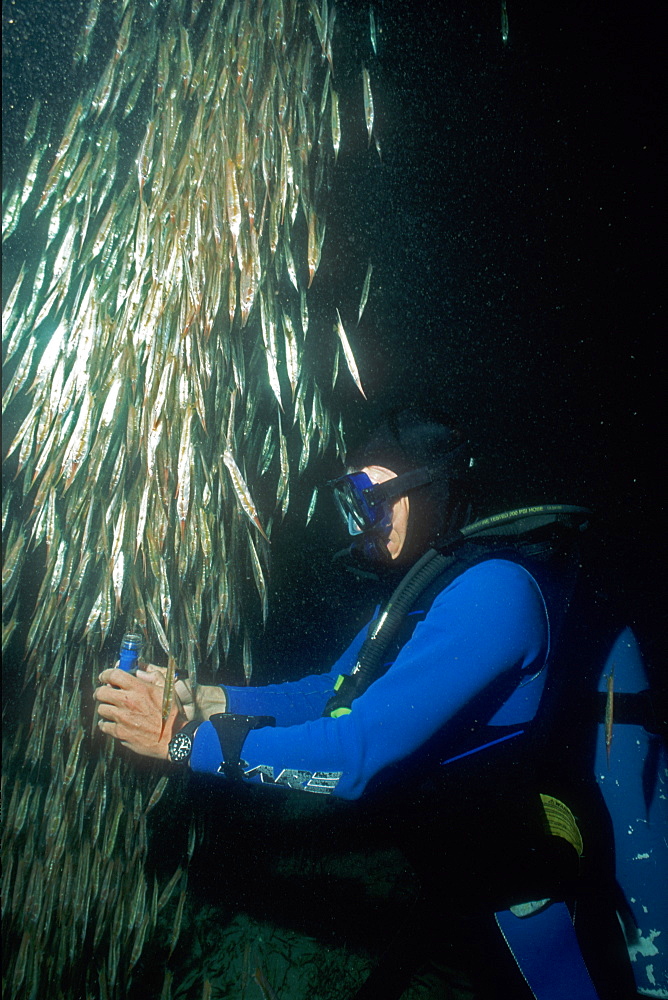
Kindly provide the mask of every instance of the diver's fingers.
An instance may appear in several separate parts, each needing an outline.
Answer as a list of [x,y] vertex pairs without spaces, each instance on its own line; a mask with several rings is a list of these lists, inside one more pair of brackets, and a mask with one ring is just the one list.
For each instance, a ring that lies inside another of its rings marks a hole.
[[193,704],[194,702],[192,687],[189,681],[177,680],[175,683],[175,691],[183,705]]
[[158,687],[164,687],[164,678],[159,674],[137,669],[136,676],[140,680]]
[[165,679],[167,672],[167,668],[158,666],[154,664],[150,663],[143,664],[141,669],[145,672],[150,674],[154,676],[157,675]]
[[181,713],[185,715],[188,721],[192,721],[195,716],[195,705],[191,687],[189,682],[177,681],[174,687],[174,696]]
[[131,688],[135,680],[134,676],[130,673],[117,667],[104,670],[98,676],[99,681],[103,684],[110,684],[116,687],[123,688]]

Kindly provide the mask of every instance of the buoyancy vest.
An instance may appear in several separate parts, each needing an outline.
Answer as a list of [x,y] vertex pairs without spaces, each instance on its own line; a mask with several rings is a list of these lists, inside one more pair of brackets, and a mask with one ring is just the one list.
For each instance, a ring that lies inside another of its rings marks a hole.
[[[593,765],[599,717],[606,709],[594,695],[601,669],[601,641],[573,649],[574,631],[568,609],[573,602],[576,622],[581,623],[576,586],[579,559],[574,532],[542,530],[527,538],[465,543],[458,550],[456,563],[430,581],[413,600],[384,651],[376,675],[388,669],[440,592],[468,568],[485,559],[502,558],[521,563],[535,578],[546,602],[552,639],[547,673],[549,680],[537,714],[516,741],[511,727],[480,725],[472,717],[470,745],[464,747],[458,727],[456,756],[429,770],[412,788],[401,787],[392,820],[403,835],[402,848],[421,877],[432,905],[441,906],[444,918],[470,928],[470,932],[493,943],[492,924],[505,940],[506,953],[519,971],[516,984],[508,967],[509,982],[540,999],[560,995],[614,998],[631,995],[633,982],[615,910],[614,829],[595,778]],[[543,900],[548,907],[522,919],[523,905]],[[501,967],[490,975],[505,997]],[[579,913],[576,929],[571,921],[575,899]],[[389,801],[380,796],[382,810],[387,813]],[[551,956],[536,966],[535,956]]]
[[455,532],[436,548],[429,549],[406,574],[372,623],[355,665],[350,675],[339,677],[334,694],[325,707],[323,716],[336,716],[349,711],[352,701],[388,669],[393,659],[389,650],[400,648],[408,641],[419,618],[414,611],[417,601],[426,614],[437,594],[471,566],[487,559],[509,557],[518,562],[528,561],[535,567],[569,556],[573,568],[572,552],[579,533],[587,528],[590,511],[582,507],[555,504],[520,508],[482,519]]
[[[452,862],[468,869],[470,875],[458,898],[474,911],[480,903],[497,907],[548,894],[566,896],[578,876],[577,825],[574,819],[569,839],[553,837],[540,793],[552,794],[535,765],[540,758],[541,728],[532,722],[518,726],[489,725],[480,721],[478,704],[470,704],[414,755],[372,781],[364,798],[369,802],[375,800],[381,813],[391,811],[405,850],[425,881],[433,880],[453,897]],[[475,530],[460,540],[454,552],[426,582],[414,588],[383,643],[369,639],[375,659],[373,674],[356,687],[354,677],[341,687],[333,711],[348,711],[352,699],[389,668],[441,591],[466,570],[488,559],[508,559],[525,567],[536,580],[546,604],[550,626],[551,658],[556,646],[576,580],[579,562],[578,536],[590,513],[580,508],[554,507],[523,509],[478,523],[484,526],[477,538]],[[369,636],[382,636],[382,628],[372,623]],[[495,693],[486,690],[487,707]],[[382,622],[387,604],[376,620]],[[499,679],[500,690],[508,679]]]

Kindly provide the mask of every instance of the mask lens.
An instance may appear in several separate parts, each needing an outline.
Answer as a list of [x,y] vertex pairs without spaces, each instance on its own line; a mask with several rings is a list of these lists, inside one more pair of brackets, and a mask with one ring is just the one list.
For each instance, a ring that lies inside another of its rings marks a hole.
[[365,473],[354,473],[338,479],[332,484],[335,501],[351,535],[356,535],[369,530],[381,522],[384,517],[384,504],[374,504],[372,491],[374,484]]
[[360,534],[364,531],[357,522],[351,513],[348,513],[347,518],[348,531],[351,536]]

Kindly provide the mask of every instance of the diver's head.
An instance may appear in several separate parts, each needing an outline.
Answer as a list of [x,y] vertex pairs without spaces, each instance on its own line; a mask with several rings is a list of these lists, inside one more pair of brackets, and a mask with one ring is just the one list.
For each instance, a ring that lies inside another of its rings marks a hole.
[[440,414],[415,408],[392,411],[363,446],[350,456],[348,474],[333,483],[335,499],[355,539],[351,552],[364,559],[399,566],[412,564],[429,548],[465,524],[469,513],[465,487],[466,472],[472,463],[466,435]]

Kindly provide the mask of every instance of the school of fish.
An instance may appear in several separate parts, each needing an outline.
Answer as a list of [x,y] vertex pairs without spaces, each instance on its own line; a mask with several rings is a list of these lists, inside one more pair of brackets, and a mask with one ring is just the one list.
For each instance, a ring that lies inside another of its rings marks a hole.
[[[187,868],[197,842],[192,824],[180,865],[166,882],[144,868],[151,836],[149,814],[175,782],[160,768],[138,770],[96,733],[90,694],[124,630],[143,632],[145,658],[187,670],[194,687],[203,662],[213,677],[236,642],[247,681],[252,671],[250,621],[266,619],[269,540],[275,520],[287,512],[293,479],[330,446],[345,454],[342,422],[330,412],[341,354],[361,394],[365,393],[339,310],[318,330],[308,304],[317,293],[330,179],[343,140],[332,47],[335,8],[323,0],[90,0],[75,51],[75,73],[102,57],[102,76],[78,100],[59,130],[36,99],[25,126],[26,174],[3,198],[3,241],[32,226],[30,248],[3,310],[3,340],[10,379],[2,401],[21,421],[5,457],[15,477],[3,498],[3,651],[25,636],[23,691],[33,698],[30,721],[20,726],[3,758],[3,918],[7,997],[125,997],[143,953],[164,964],[176,945],[187,905]],[[370,142],[374,125],[370,75],[364,67],[359,95]],[[25,573],[41,567],[36,602],[22,607]],[[115,24],[115,40],[103,55],[100,21]],[[370,263],[357,321],[369,296]],[[172,971],[166,970],[163,996],[170,996]]]

